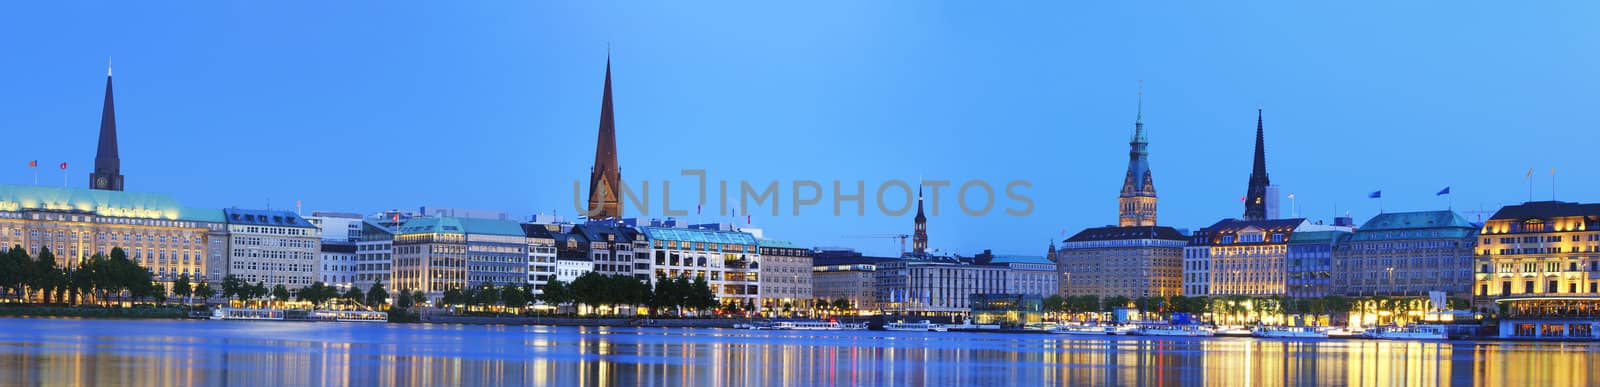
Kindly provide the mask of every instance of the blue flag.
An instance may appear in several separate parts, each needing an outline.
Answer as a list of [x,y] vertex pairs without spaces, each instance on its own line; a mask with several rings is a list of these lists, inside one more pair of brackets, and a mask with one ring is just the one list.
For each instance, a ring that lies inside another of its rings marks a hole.
[[1449,186],[1445,187],[1441,190],[1436,193],[1436,196],[1446,195],[1451,193],[1450,188]]
[[1381,198],[1381,190],[1379,191],[1375,191],[1369,194],[1369,198]]

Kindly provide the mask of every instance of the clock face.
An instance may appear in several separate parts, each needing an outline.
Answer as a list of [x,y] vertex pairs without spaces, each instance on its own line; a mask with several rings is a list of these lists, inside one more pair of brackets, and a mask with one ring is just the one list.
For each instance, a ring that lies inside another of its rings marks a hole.
[[106,178],[104,177],[98,177],[96,180],[96,187],[106,187],[108,182]]

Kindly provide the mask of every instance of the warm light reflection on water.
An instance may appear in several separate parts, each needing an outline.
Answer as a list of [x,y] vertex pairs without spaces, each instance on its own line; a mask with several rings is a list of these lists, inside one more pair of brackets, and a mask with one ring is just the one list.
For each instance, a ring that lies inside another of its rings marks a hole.
[[650,328],[585,328],[253,322],[0,319],[0,384],[49,385],[117,384],[177,386],[252,385],[697,385],[1065,385],[1413,385],[1597,385],[1600,381],[1589,375],[1600,372],[1600,343],[1333,341],[1288,341],[1233,338],[1144,340],[1133,338],[1088,338],[1046,335],[864,332],[801,332]]

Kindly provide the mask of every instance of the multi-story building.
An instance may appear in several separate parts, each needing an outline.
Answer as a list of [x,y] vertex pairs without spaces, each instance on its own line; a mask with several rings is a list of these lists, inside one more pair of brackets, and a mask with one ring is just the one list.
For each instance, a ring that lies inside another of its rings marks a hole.
[[629,275],[647,281],[651,279],[649,259],[641,260],[638,253],[648,253],[648,251],[636,251],[636,242],[643,243],[639,232],[628,226],[594,223],[575,225],[570,232],[594,266],[594,271],[603,275]]
[[[1502,207],[1479,230],[1475,272],[1474,303],[1479,312],[1527,320],[1565,316],[1593,316],[1600,307],[1600,204],[1585,204],[1551,201],[1540,201]],[[1553,335],[1537,321],[1519,322],[1542,332],[1507,331],[1503,320],[1503,333],[1518,337],[1549,337]],[[1566,326],[1554,333],[1565,334]]]
[[810,250],[785,241],[758,239],[762,262],[758,265],[760,285],[759,291],[763,302],[763,309],[781,312],[787,304],[790,311],[806,308],[812,299],[813,289],[812,274],[813,262]]
[[1059,251],[1051,247],[1060,286],[1059,293],[1065,295],[1121,296],[1133,297],[1181,295],[1183,279],[1183,248],[1187,238],[1174,228],[1157,225],[1157,195],[1148,159],[1148,140],[1142,124],[1142,90],[1141,100],[1131,140],[1128,166],[1118,199],[1119,218],[1117,226],[1094,227],[1083,230],[1064,241]]
[[1270,220],[1253,220],[1225,219],[1194,233],[1184,252],[1185,266],[1194,268],[1187,271],[1186,295],[1195,296],[1234,295],[1277,296],[1286,294],[1286,269],[1287,247],[1291,235],[1303,226],[1310,225],[1303,218]]
[[362,223],[362,234],[359,241],[355,242],[356,249],[355,276],[354,285],[364,291],[369,291],[374,284],[382,283],[385,290],[392,294],[401,289],[392,286],[392,275],[394,226],[387,226],[371,221],[366,221]]
[[1317,231],[1296,232],[1291,234],[1286,253],[1286,294],[1292,297],[1322,297],[1330,294],[1335,276],[1333,258],[1335,249],[1348,241],[1351,232],[1337,230]]
[[222,210],[229,228],[228,259],[228,270],[226,274],[250,283],[262,283],[269,287],[281,285],[293,290],[308,286],[319,279],[319,257],[321,241],[320,230],[292,211],[235,209],[231,208]]
[[970,313],[972,296],[976,294],[1020,294],[1040,296],[1056,292],[1058,288],[1055,265],[1043,260],[1008,262],[994,262],[990,254],[985,253],[988,257],[980,256],[970,260],[907,259],[877,263],[874,272],[875,303],[885,313],[908,315],[952,317]]
[[1452,296],[1470,296],[1476,227],[1455,212],[1446,210],[1379,214],[1359,227],[1345,244],[1340,245],[1334,252],[1332,293],[1351,296],[1366,296],[1427,297],[1430,291],[1440,291]]
[[535,288],[536,293],[542,293],[545,286],[551,281],[557,279],[557,258],[556,235],[561,233],[560,225],[524,223],[522,227],[529,243],[528,258],[527,283]]
[[304,218],[309,222],[320,229],[324,241],[345,242],[358,242],[363,234],[362,226],[364,219],[360,214],[334,212],[314,211],[311,216]]
[[1136,297],[1182,295],[1183,275],[1183,253],[1187,238],[1172,227],[1154,226],[1087,228],[1068,238],[1056,252],[1056,264],[1059,272],[1060,294],[1072,296],[1080,295]]
[[831,264],[813,266],[813,296],[818,302],[844,299],[856,310],[877,310],[875,271],[877,263],[865,262],[835,262]]
[[321,244],[321,250],[319,256],[319,280],[326,285],[335,287],[344,290],[355,286],[355,279],[357,275],[356,246],[354,242],[324,240]]
[[430,299],[440,296],[444,290],[475,287],[487,284],[495,286],[526,283],[527,277],[529,244],[520,224],[513,221],[466,218],[421,217],[408,220],[396,232],[393,247],[393,286],[397,289],[409,289],[425,292]]
[[151,270],[158,281],[169,282],[184,274],[198,282],[210,272],[209,251],[223,217],[218,210],[180,208],[176,200],[163,194],[34,186],[0,185],[0,250],[21,246],[31,255],[37,256],[42,248],[48,248],[55,257],[58,267],[70,267],[96,254],[109,254],[113,248],[122,248],[130,260]]
[[734,302],[753,305],[760,311],[762,280],[759,267],[764,263],[756,237],[744,232],[678,228],[642,227],[638,229],[648,243],[653,260],[644,263],[652,264],[655,271],[651,278],[681,277],[686,278],[704,278],[716,293],[720,301],[725,304]]

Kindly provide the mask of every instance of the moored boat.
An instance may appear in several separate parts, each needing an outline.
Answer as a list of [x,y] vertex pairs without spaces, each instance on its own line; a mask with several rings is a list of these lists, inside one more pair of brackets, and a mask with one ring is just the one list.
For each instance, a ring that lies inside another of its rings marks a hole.
[[1329,337],[1327,331],[1318,327],[1304,326],[1273,326],[1266,325],[1255,328],[1252,332],[1252,336],[1266,338],[1325,338]]
[[1210,328],[1199,325],[1149,324],[1151,325],[1142,325],[1134,329],[1130,334],[1144,336],[1170,336],[1193,337],[1209,337],[1215,334]]
[[285,314],[284,310],[276,309],[262,309],[232,308],[220,307],[215,309],[209,319],[214,320],[254,320],[281,321],[285,319]]
[[1375,339],[1408,340],[1442,340],[1448,338],[1448,334],[1444,327],[1432,325],[1409,325],[1405,326],[1383,326],[1370,329],[1363,333],[1363,337]]
[[945,332],[949,329],[942,324],[936,324],[926,320],[922,320],[917,322],[893,322],[884,324],[884,330],[893,331],[928,332]]
[[772,326],[771,329],[786,330],[804,330],[827,331],[850,330],[865,330],[868,324],[862,323],[840,323],[836,321],[790,321],[788,322],[780,322]]

